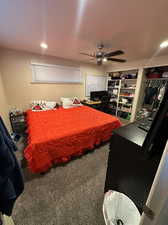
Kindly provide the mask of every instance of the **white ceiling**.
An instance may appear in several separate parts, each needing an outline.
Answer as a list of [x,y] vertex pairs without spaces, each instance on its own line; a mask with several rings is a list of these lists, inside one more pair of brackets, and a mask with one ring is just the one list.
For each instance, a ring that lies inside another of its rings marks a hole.
[[0,46],[34,52],[38,53],[42,53],[40,46],[41,41],[45,41],[49,47],[45,54],[71,59],[91,62],[88,57],[79,54],[80,51],[90,53],[95,50],[96,45],[101,41],[105,42],[108,51],[122,49],[127,53],[122,57],[128,60],[133,60],[151,57],[152,55],[157,54],[161,55],[168,54],[168,49],[157,52],[161,41],[168,39],[168,0],[0,0]]

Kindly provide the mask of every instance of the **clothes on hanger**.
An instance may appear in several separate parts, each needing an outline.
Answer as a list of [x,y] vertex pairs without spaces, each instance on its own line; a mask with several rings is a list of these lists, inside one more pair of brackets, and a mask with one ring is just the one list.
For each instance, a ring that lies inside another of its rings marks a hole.
[[1,213],[6,215],[11,216],[14,205],[15,202],[19,195],[23,192],[24,186],[23,177],[19,165],[15,156],[14,152],[17,149],[10,136],[5,126],[1,117],[0,118],[0,211]]
[[168,80],[162,80],[156,79],[158,80],[147,80],[147,85],[145,91],[144,105],[145,104],[151,105],[157,101],[161,101],[164,95],[165,91],[165,87],[168,82]]
[[161,86],[161,89],[159,91],[158,100],[161,101],[163,100],[161,99],[163,99],[166,88],[164,85],[162,88]]
[[6,142],[10,148],[14,151],[17,151],[17,148],[12,139],[3,121],[1,117],[0,118],[0,132],[2,132],[2,133],[5,138]]
[[158,89],[154,87],[155,88],[151,87],[147,87],[145,91],[145,96],[144,103],[147,104],[151,105],[152,104],[155,97],[157,93]]

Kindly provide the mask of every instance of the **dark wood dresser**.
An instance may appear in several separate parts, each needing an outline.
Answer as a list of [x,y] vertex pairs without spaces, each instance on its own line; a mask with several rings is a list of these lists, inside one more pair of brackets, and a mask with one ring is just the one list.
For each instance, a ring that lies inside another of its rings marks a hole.
[[144,141],[147,133],[139,128],[137,123],[134,123],[121,127],[114,131],[114,133],[111,138],[109,155],[107,169],[105,185],[105,193],[109,190],[114,190],[126,194],[135,204],[141,213],[142,212],[155,176],[161,158],[161,154],[157,154],[149,158],[145,157],[142,147]]

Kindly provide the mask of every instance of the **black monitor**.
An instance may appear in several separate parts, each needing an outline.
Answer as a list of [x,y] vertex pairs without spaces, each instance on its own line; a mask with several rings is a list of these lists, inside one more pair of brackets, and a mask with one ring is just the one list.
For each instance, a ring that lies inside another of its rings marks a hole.
[[147,155],[150,156],[157,152],[162,152],[168,139],[168,85],[167,85],[163,99],[157,112],[155,116],[151,126],[148,132],[144,142],[142,148]]
[[90,92],[90,99],[94,101],[102,100],[100,99],[104,96],[108,96],[108,91],[92,91],[94,92]]

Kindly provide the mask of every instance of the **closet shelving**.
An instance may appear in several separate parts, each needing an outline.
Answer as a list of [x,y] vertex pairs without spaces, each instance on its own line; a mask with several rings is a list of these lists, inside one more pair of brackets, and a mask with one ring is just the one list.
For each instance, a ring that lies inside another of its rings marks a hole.
[[165,87],[168,83],[168,66],[162,66],[160,67],[156,67],[148,68],[144,69],[144,75],[145,77],[143,86],[143,90],[141,90],[142,94],[141,102],[141,106],[137,113],[136,118],[136,119],[140,119],[149,116],[154,116],[160,105],[162,98],[164,94],[164,89]]
[[[152,87],[154,83],[162,82],[162,84],[168,83],[168,66],[164,66],[142,67],[136,69],[132,69],[128,71],[122,71],[117,69],[114,73],[114,71],[109,73],[110,81],[111,83],[114,79],[114,83],[118,81],[118,86],[116,90],[116,98],[115,111],[114,109],[115,115],[120,116],[120,113],[122,109],[124,112],[125,108],[122,107],[128,106],[127,107],[126,112],[130,107],[130,111],[129,115],[131,116],[131,122],[144,117],[149,116],[149,114],[154,113],[156,112],[158,108],[160,103],[159,102],[158,107],[153,107],[157,105],[156,104],[152,104],[150,105],[144,104],[144,100],[146,92],[147,84],[150,82],[148,81],[152,82]],[[118,79],[124,74],[133,74],[135,79],[136,87],[128,88],[129,87],[124,87],[121,85],[122,79]],[[125,91],[132,92],[134,95],[127,97],[121,95]],[[113,92],[115,86],[111,87],[108,82],[108,88],[109,92]],[[121,101],[121,98],[125,98],[131,101],[132,98],[132,103]]]
[[[125,71],[119,73],[122,78],[123,79],[113,79],[113,77],[110,77],[108,81],[108,91],[112,98],[115,103],[114,105],[113,103],[113,109],[115,108],[114,112],[116,116],[118,116],[122,118],[123,119],[130,120],[134,101],[136,86],[137,79],[133,79],[123,78],[125,77],[121,75],[131,73],[129,71],[123,72]],[[135,73],[137,72],[135,71],[134,70],[133,76],[136,77]]]

